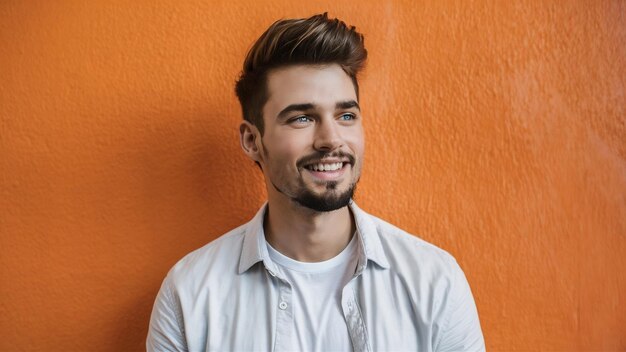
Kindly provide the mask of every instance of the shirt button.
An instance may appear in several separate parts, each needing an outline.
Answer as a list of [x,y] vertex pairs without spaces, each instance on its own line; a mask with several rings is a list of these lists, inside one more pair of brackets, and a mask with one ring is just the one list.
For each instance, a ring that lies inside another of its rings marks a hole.
[[283,301],[279,303],[279,307],[281,310],[285,310],[287,307],[288,306],[286,302]]

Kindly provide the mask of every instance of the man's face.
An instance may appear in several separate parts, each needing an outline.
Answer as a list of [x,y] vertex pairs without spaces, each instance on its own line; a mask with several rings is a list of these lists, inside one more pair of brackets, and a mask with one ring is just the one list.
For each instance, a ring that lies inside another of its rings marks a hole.
[[285,197],[306,207],[318,211],[331,211],[346,206],[351,198],[360,175],[364,149],[364,137],[360,112],[354,87],[351,79],[337,64],[323,66],[299,65],[273,70],[268,75],[267,81],[269,98],[263,109],[263,115],[265,127],[261,143],[259,156],[265,177],[269,197]]

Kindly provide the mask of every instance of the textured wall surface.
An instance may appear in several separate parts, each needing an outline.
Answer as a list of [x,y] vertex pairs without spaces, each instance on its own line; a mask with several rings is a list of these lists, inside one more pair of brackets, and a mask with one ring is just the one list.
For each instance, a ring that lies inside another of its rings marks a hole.
[[0,351],[142,351],[151,307],[165,273],[180,257],[250,218],[265,198],[261,174],[239,149],[236,131],[241,114],[232,88],[244,56],[254,39],[276,19],[328,11],[354,25],[365,34],[371,61],[360,82],[367,137],[366,165],[356,199],[363,208],[453,253],[465,270],[477,302],[489,351],[539,351],[626,350],[626,1],[459,1],[326,1],[309,4],[286,1],[2,1],[0,5]]

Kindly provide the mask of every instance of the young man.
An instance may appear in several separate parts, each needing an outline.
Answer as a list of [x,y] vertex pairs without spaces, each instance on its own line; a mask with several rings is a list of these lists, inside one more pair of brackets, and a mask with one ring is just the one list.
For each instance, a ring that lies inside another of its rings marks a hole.
[[330,19],[324,14],[305,19],[277,21],[263,34],[249,52],[236,87],[244,115],[240,128],[241,145],[246,155],[260,166],[265,178],[268,201],[251,221],[188,255],[172,268],[162,286],[153,309],[147,343],[148,351],[477,351],[485,349],[474,301],[463,273],[450,254],[360,210],[351,199],[362,169],[364,150],[363,122],[359,105],[357,74],[364,65],[367,53],[363,45],[363,36],[336,19]]

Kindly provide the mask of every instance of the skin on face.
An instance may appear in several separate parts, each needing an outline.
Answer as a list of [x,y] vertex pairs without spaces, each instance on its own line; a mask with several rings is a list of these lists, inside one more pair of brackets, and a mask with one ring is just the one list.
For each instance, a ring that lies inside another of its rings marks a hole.
[[257,135],[256,144],[258,151],[254,159],[261,164],[265,177],[270,202],[287,200],[307,206],[300,200],[308,197],[310,201],[327,201],[331,207],[338,207],[337,200],[349,192],[348,199],[359,178],[363,159],[364,145],[364,138],[360,111],[353,83],[349,76],[336,64],[322,66],[302,65],[291,66],[271,71],[268,76],[268,86],[269,98],[263,109],[265,128],[263,136]]
[[263,107],[264,131],[263,137],[257,128],[246,120],[240,124],[240,143],[246,155],[260,164],[264,174],[268,198],[268,210],[263,224],[266,239],[275,249],[295,260],[311,262],[323,261],[334,257],[346,247],[356,230],[354,220],[347,206],[355,186],[359,179],[363,161],[364,139],[360,110],[352,81],[338,64],[325,65],[295,65],[273,70],[268,73],[267,82],[269,99]]

